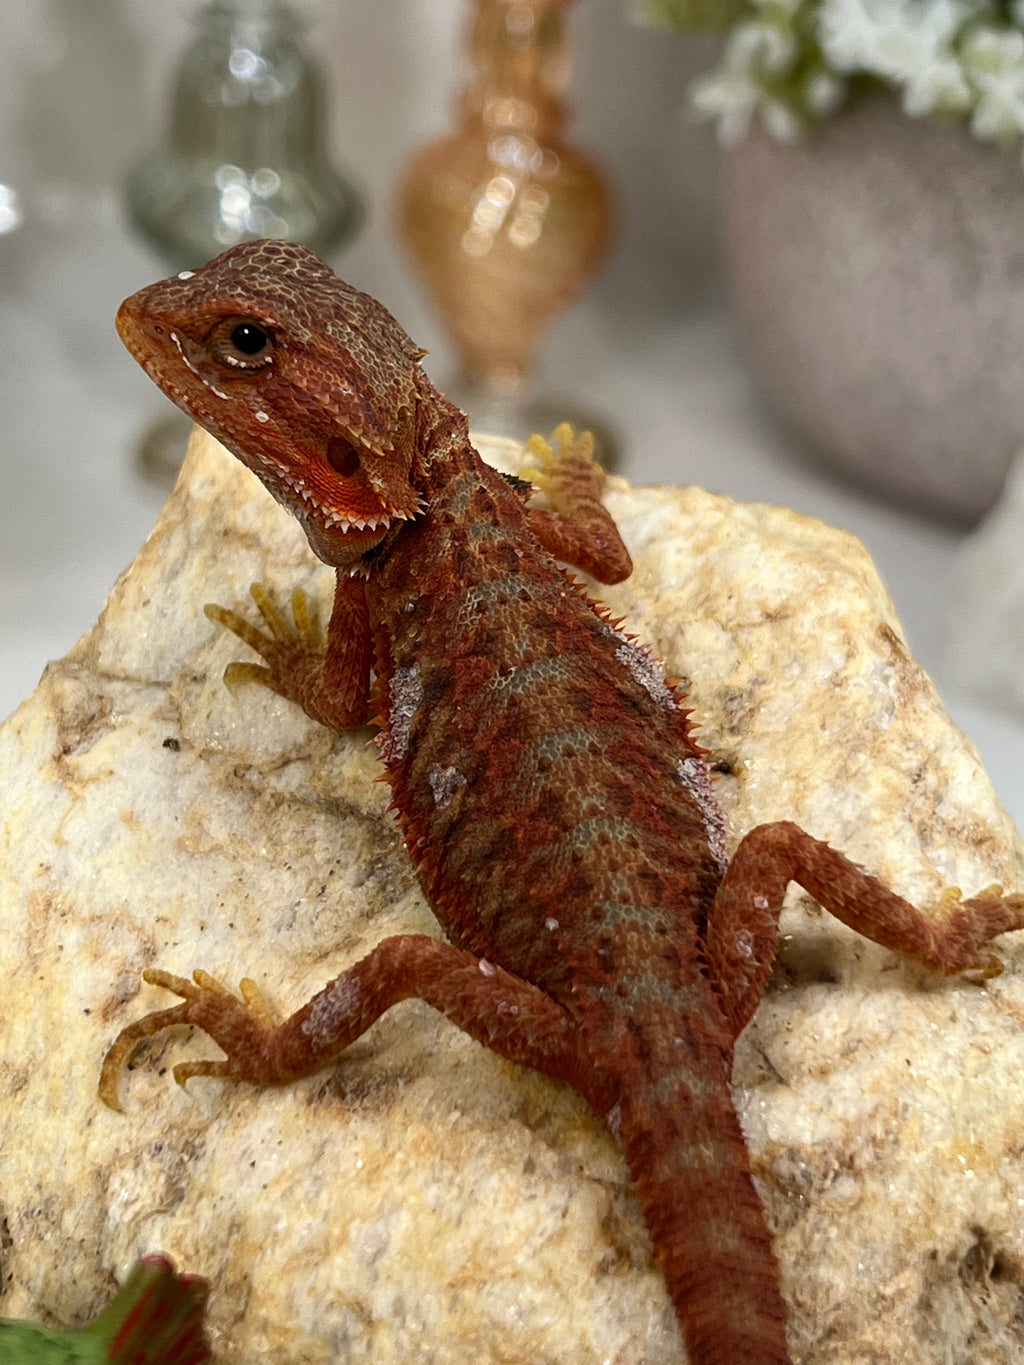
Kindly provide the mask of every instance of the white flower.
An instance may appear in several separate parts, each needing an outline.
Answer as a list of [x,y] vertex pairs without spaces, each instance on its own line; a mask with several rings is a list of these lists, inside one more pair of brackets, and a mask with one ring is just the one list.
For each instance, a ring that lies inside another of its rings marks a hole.
[[774,24],[758,21],[750,21],[737,26],[728,39],[724,56],[725,66],[729,71],[751,75],[759,69],[771,74],[783,74],[790,70],[798,54],[796,40],[791,30],[785,30]]
[[823,68],[814,73],[807,79],[804,89],[804,97],[809,112],[819,118],[828,115],[838,108],[846,94],[846,83]]
[[1004,140],[1009,140],[1024,134],[1024,34],[1017,30],[998,30],[983,28],[972,33],[961,48],[967,78],[978,94],[971,121],[971,129],[977,137]]
[[838,72],[864,71],[902,86],[904,110],[915,117],[940,109],[946,111],[965,109],[970,105],[971,92],[952,47],[953,38],[975,7],[963,0],[826,0],[820,12],[819,37],[827,62]]
[[732,145],[743,139],[761,99],[761,92],[751,80],[721,72],[714,75],[700,78],[691,83],[690,98],[698,118],[716,121],[719,140],[726,145]]
[[969,114],[971,131],[980,138],[1015,141],[1024,135],[1024,0],[1010,0],[1011,23],[1007,24],[992,0],[751,0],[751,17],[737,23],[727,38],[719,71],[693,84],[692,97],[699,115],[716,118],[723,141],[733,141],[743,136],[756,113],[775,137],[789,139],[797,134],[802,119],[824,116],[836,109],[846,96],[846,76],[862,73],[873,76],[900,93],[904,112],[915,117],[937,112]]
[[778,141],[795,141],[802,131],[802,124],[796,113],[788,106],[776,100],[769,99],[762,103],[760,112],[767,131]]
[[798,129],[797,121],[791,112],[766,96],[760,81],[764,74],[786,74],[799,54],[794,36],[775,25],[758,21],[737,25],[727,40],[720,70],[711,76],[698,79],[690,87],[691,100],[699,117],[716,120],[720,139],[727,144],[735,143],[745,136],[754,113],[760,108],[771,118],[776,137],[794,137]]

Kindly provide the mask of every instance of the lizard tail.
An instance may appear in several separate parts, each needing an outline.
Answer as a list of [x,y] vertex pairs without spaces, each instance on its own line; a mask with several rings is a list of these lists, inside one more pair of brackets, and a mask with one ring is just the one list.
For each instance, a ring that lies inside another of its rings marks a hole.
[[621,1094],[621,1141],[693,1365],[790,1365],[779,1271],[763,1209],[752,1180],[746,1146],[733,1106],[721,1052],[696,1046],[686,1065],[677,1056],[658,1078],[624,1080]]

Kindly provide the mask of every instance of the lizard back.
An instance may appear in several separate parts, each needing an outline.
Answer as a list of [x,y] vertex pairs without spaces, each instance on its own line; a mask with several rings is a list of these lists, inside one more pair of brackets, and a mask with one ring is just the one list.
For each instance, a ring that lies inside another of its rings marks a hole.
[[578,1064],[565,1075],[605,1117],[622,1144],[692,1350],[699,1365],[765,1365],[788,1361],[776,1265],[729,1089],[732,1039],[701,959],[703,930],[726,864],[721,817],[681,702],[652,659],[575,587],[535,539],[519,497],[458,440],[444,462],[442,483],[424,488],[425,514],[398,534],[366,583],[382,688],[383,748],[402,832],[428,899],[452,941],[543,989],[567,1011],[579,1032]]
[[506,965],[567,1003],[586,986],[622,982],[629,968],[623,949],[637,937],[671,942],[690,970],[697,970],[697,939],[722,873],[721,818],[679,700],[647,653],[606,620],[536,541],[518,495],[468,448],[446,461],[444,483],[424,491],[428,512],[402,530],[367,580],[387,728],[381,740],[399,816],[434,909],[453,939]]

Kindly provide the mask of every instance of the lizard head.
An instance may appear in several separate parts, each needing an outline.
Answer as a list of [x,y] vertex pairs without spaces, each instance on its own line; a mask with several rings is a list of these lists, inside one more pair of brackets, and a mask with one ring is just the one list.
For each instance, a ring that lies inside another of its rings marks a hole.
[[381,304],[343,282],[306,247],[279,241],[254,241],[235,246],[207,264],[141,290],[122,303],[116,323],[122,340],[149,375],[186,414],[212,433],[263,481],[269,492],[301,521],[315,554],[334,567],[354,567],[396,522],[416,516],[422,501],[410,478],[416,447],[416,404],[424,378],[418,363],[423,354]]

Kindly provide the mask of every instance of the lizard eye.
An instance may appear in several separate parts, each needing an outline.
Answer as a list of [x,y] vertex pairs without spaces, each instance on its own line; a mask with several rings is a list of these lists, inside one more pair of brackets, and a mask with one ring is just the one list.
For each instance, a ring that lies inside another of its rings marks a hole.
[[276,344],[273,334],[264,324],[253,318],[227,318],[217,325],[207,342],[210,355],[219,362],[235,370],[248,371],[258,370],[272,363]]
[[233,327],[230,340],[237,350],[248,356],[256,356],[270,344],[269,334],[262,328],[251,322],[242,322]]

